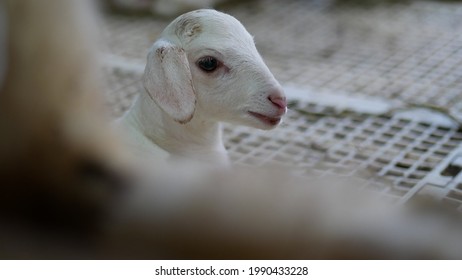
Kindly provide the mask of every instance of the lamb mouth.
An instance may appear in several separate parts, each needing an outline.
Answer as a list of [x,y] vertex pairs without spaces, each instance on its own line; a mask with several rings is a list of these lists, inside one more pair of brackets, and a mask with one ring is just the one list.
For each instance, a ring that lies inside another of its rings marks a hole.
[[279,124],[281,120],[281,117],[272,117],[268,116],[258,113],[250,111],[247,112],[252,116],[256,118],[262,122],[268,125],[274,126]]

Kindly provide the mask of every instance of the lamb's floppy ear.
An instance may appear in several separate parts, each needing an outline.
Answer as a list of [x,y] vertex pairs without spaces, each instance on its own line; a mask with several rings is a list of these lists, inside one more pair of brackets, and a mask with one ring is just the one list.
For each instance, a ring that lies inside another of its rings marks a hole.
[[158,106],[168,114],[176,121],[180,123],[186,123],[190,121],[194,115],[196,100],[196,96],[192,82],[192,78],[188,61],[185,52],[182,48],[164,40],[158,40],[152,47],[149,53],[143,79],[144,86],[148,93]]

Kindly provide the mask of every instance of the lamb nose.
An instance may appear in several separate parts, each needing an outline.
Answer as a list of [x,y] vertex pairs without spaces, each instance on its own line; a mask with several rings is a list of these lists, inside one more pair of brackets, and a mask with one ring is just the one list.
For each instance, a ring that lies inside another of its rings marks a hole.
[[279,93],[274,93],[270,95],[269,95],[268,99],[277,107],[282,109],[286,108],[287,104],[287,102],[285,96],[284,96]]

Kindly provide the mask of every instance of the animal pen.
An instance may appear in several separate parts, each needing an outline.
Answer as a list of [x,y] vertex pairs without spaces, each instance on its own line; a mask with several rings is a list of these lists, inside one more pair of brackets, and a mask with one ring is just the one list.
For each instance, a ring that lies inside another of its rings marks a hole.
[[[226,147],[234,164],[260,166],[276,163],[291,167],[299,175],[314,173],[326,175],[333,173],[355,178],[357,184],[367,189],[382,193],[385,198],[397,203],[405,203],[416,196],[430,194],[437,197],[456,211],[462,212],[462,76],[462,4],[434,1],[418,1],[405,4],[388,4],[364,7],[333,4],[329,1],[314,1],[294,0],[288,1],[263,0],[244,2],[218,8],[234,16],[241,21],[255,38],[256,45],[270,69],[285,88],[290,106],[282,125],[271,131],[263,131],[239,126],[226,125],[224,134]],[[129,107],[134,97],[144,89],[140,81],[148,48],[170,20],[153,17],[137,17],[124,15],[108,14],[104,16],[106,77],[108,84],[107,100],[114,116],[119,116]]]

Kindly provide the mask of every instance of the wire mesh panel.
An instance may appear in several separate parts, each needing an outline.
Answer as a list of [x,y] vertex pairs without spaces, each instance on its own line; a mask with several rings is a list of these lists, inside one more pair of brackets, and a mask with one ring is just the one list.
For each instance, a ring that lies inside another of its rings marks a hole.
[[391,5],[383,5],[365,8],[342,5],[332,5],[331,1],[277,1],[265,0],[227,10],[238,17],[255,37],[257,45],[270,67],[283,82],[340,91],[350,94],[376,96],[395,98],[414,103],[429,103],[461,110],[462,62],[462,5],[437,3],[428,1],[416,1],[411,4]]

